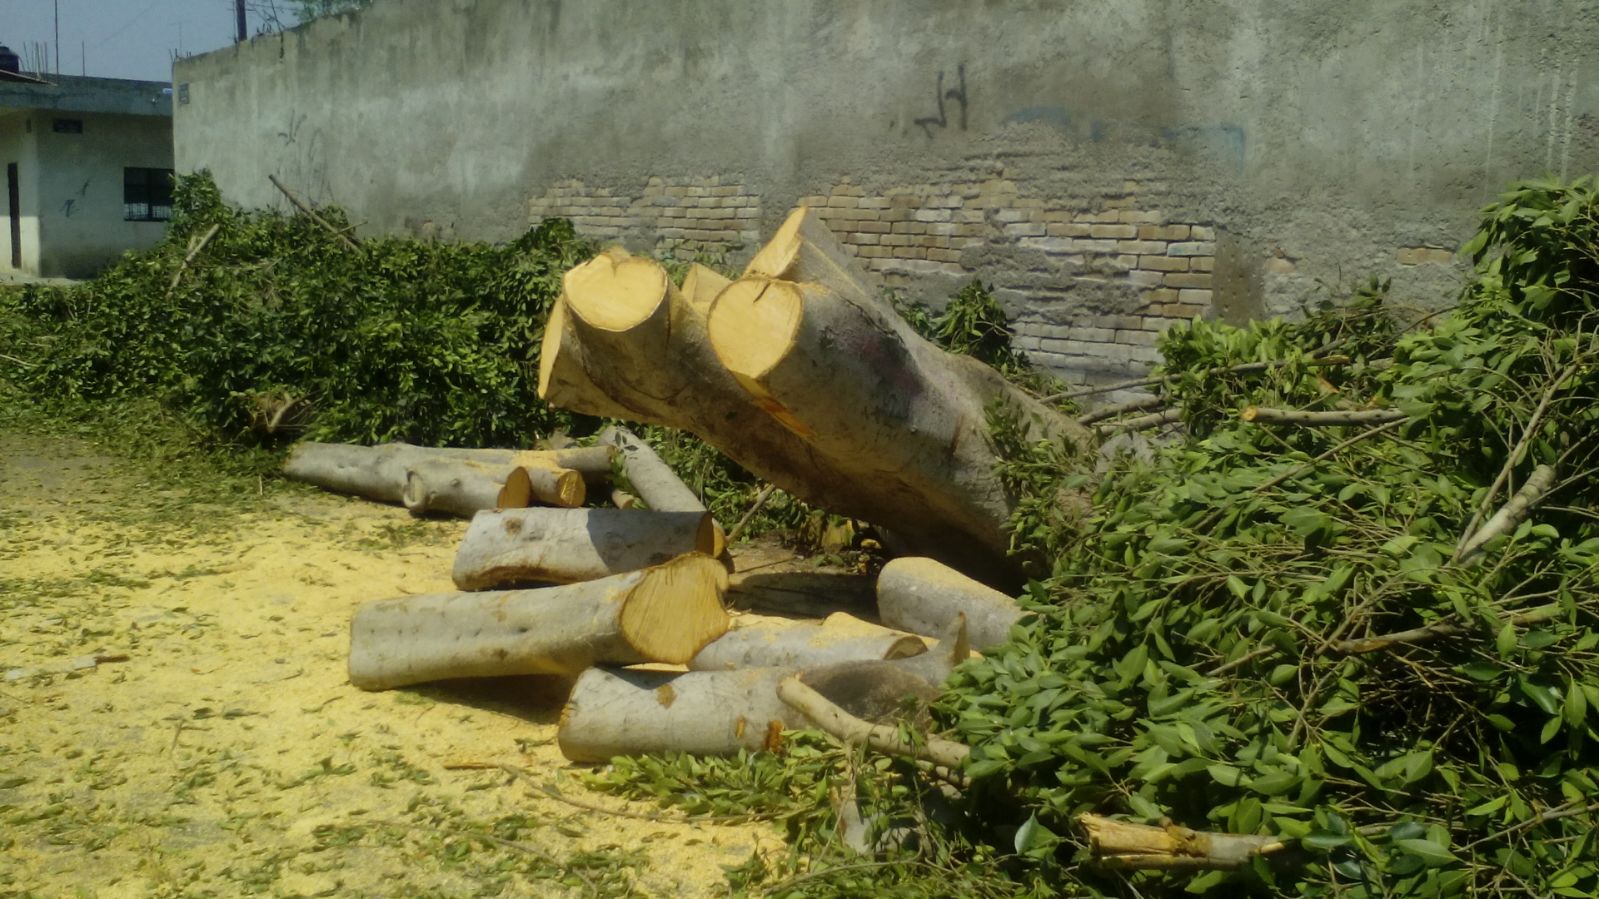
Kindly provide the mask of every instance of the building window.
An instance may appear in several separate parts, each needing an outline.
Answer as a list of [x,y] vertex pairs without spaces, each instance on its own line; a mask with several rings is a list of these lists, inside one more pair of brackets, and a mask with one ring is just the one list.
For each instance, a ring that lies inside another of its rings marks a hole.
[[172,215],[173,169],[135,168],[124,168],[124,203],[125,221],[169,221]]
[[58,118],[53,119],[53,132],[63,134],[79,134],[83,133],[83,123],[81,119]]

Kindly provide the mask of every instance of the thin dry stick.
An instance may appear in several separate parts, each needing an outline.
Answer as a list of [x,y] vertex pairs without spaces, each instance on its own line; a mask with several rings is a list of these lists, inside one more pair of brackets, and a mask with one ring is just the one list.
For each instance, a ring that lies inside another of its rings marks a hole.
[[196,257],[220,231],[221,223],[216,223],[211,226],[188,251],[170,280],[167,291],[169,295],[177,288],[186,269]]
[[1547,493],[1554,480],[1555,472],[1551,465],[1539,465],[1519,490],[1465,543],[1458,549],[1452,561],[1456,564],[1469,564],[1488,542],[1514,528]]
[[1084,830],[1094,863],[1107,868],[1141,870],[1223,870],[1241,867],[1256,858],[1286,849],[1291,844],[1279,838],[1258,835],[1197,831],[1174,824],[1158,826],[1124,822],[1093,814],[1078,815],[1077,822]]
[[929,736],[921,746],[901,738],[897,728],[886,725],[873,725],[847,712],[795,677],[788,677],[779,684],[778,695],[782,701],[803,714],[819,728],[847,745],[866,746],[885,754],[924,761],[954,772],[960,770],[972,750],[968,745]]
[[754,517],[764,506],[776,489],[775,485],[767,484],[757,495],[748,510],[726,535],[726,542],[732,545],[752,521]]
[[1408,416],[1402,411],[1393,409],[1310,411],[1250,406],[1240,412],[1241,421],[1265,424],[1285,424],[1305,426],[1334,426],[1360,424],[1379,424],[1406,420]]
[[36,363],[31,363],[16,357],[4,353],[0,353],[0,358],[11,362],[24,368],[31,368],[35,367]]
[[[1465,633],[1468,629],[1453,621],[1441,621],[1427,626],[1370,637],[1338,641],[1333,647],[1337,651],[1348,654],[1358,654],[1379,651],[1398,645],[1421,643],[1441,637]],[[1529,610],[1509,617],[1508,622],[1517,626],[1523,626],[1548,620],[1561,614],[1561,608],[1555,604]]]
[[1348,448],[1354,444],[1396,427],[1404,421],[1404,418],[1384,423],[1347,439],[1303,464],[1256,487],[1253,492],[1260,493],[1273,488],[1311,469],[1317,464]]
[[359,250],[360,246],[356,239],[329,223],[303,202],[292,192],[278,180],[275,175],[269,174],[268,178],[275,187],[282,192],[295,207],[319,225],[331,233],[352,250]]

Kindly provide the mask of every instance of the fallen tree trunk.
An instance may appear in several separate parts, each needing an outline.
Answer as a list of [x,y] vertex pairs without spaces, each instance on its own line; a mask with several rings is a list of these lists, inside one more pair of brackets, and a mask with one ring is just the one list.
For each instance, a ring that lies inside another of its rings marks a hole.
[[777,571],[755,570],[734,573],[731,578],[728,596],[729,605],[734,608],[786,615],[822,618],[841,611],[857,615],[872,615],[876,605],[872,578],[864,574],[812,571]]
[[[599,444],[616,447],[621,457],[623,471],[635,494],[649,509],[668,512],[689,512],[706,513],[707,509],[701,500],[676,474],[647,443],[627,429],[609,426],[598,435]],[[714,556],[723,556],[726,546],[725,536],[719,524],[714,524],[715,534]]]
[[[541,365],[541,397],[574,411],[616,415],[615,405],[627,406],[631,419],[691,431],[758,475],[799,498],[834,512],[890,526],[919,550],[981,575],[1013,578],[1019,566],[1006,558],[1012,500],[994,473],[996,453],[988,437],[985,408],[1002,399],[1031,423],[1032,437],[1060,440],[1083,452],[1093,445],[1088,431],[1028,396],[976,360],[946,353],[921,338],[868,286],[865,274],[807,209],[791,216],[744,277],[720,291],[707,316],[664,279],[631,262],[604,255],[568,272],[562,303],[566,310],[561,337],[547,341]],[[583,377],[562,374],[581,367]]]
[[841,612],[828,616],[824,621],[809,621],[748,615],[735,618],[728,632],[706,646],[689,663],[690,670],[729,670],[768,667],[790,667],[805,668],[840,662],[884,660],[910,657],[927,651],[925,642],[916,636],[876,625]]
[[684,553],[712,554],[715,543],[714,526],[709,514],[609,509],[564,509],[538,507],[479,512],[472,520],[458,550],[452,574],[455,585],[462,590],[478,590],[527,583],[568,583],[599,578],[660,564]]
[[963,630],[952,631],[936,651],[898,660],[842,663],[803,670],[790,667],[675,673],[591,669],[579,677],[561,714],[558,742],[564,757],[577,762],[602,762],[616,756],[678,751],[701,755],[726,755],[779,747],[782,731],[803,727],[807,720],[778,697],[778,685],[792,675],[856,717],[879,722],[902,711],[907,701],[928,703],[939,694],[942,682],[969,653]]
[[929,558],[898,558],[887,563],[879,574],[877,585],[878,612],[882,621],[889,626],[925,636],[935,636],[945,631],[958,615],[965,615],[972,645],[982,652],[1006,642],[1012,627],[1023,614],[1016,600]]
[[601,662],[624,664],[649,661],[683,664],[728,628],[728,619],[720,599],[727,582],[723,566],[704,555],[687,555],[647,569],[578,584],[534,590],[417,596],[367,603],[358,609],[352,621],[349,671],[352,684],[363,689],[374,690],[445,679],[528,674],[575,674]]
[[488,449],[437,448],[394,443],[369,446],[304,442],[295,446],[283,466],[284,476],[335,492],[389,502],[401,502],[410,468],[430,462],[460,462],[483,466],[503,467],[502,480],[514,467],[525,466],[576,470],[588,484],[603,484],[609,482],[611,461],[616,450],[612,447],[595,447],[545,451]]

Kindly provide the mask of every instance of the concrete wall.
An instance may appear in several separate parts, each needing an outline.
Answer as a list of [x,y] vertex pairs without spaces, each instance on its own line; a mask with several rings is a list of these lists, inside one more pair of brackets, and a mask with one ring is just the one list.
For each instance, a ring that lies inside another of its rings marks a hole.
[[505,239],[546,215],[569,215],[588,233],[648,248],[751,250],[796,202],[823,204],[850,247],[887,282],[936,299],[975,274],[997,286],[1036,357],[1077,377],[1114,378],[1152,362],[1154,336],[1172,321],[1199,313],[1237,319],[1293,310],[1377,274],[1392,277],[1400,300],[1432,305],[1449,298],[1463,271],[1451,254],[1472,228],[1476,210],[1512,178],[1599,170],[1598,0],[1310,0],[1293,4],[1240,0],[919,0],[915,2],[687,0],[381,0],[371,8],[177,63],[176,148],[180,170],[212,169],[227,196],[246,205],[277,205],[268,172],[320,202],[343,203],[369,231]]
[[[124,167],[173,168],[171,120],[143,115],[72,113],[66,116],[54,111],[22,110],[0,117],[0,165],[18,161],[23,215],[23,273],[34,276],[80,278],[91,277],[126,251],[154,245],[166,231],[164,223],[124,220]],[[0,205],[1,271],[11,271],[9,223],[4,220],[5,209]],[[53,119],[71,117],[84,123],[82,133],[55,133]]]

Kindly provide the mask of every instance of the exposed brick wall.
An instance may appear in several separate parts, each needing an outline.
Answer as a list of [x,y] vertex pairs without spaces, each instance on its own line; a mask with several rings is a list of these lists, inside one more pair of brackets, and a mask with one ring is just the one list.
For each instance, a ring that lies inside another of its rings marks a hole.
[[758,245],[759,198],[748,191],[739,178],[710,177],[650,178],[637,195],[619,196],[608,187],[590,186],[579,180],[563,180],[529,202],[529,217],[534,222],[553,216],[570,218],[581,234],[601,239],[627,240],[633,243],[649,243],[660,250],[725,251]]

